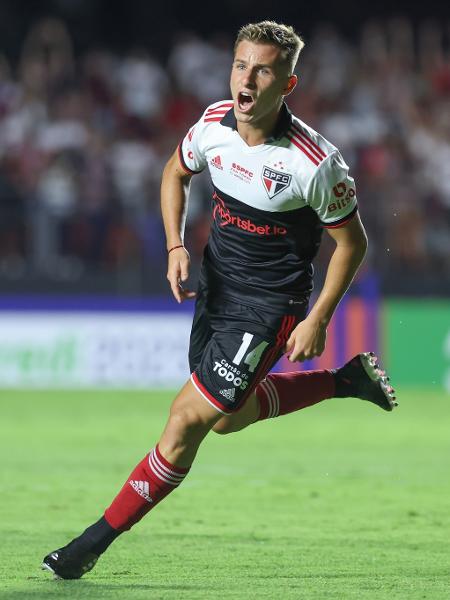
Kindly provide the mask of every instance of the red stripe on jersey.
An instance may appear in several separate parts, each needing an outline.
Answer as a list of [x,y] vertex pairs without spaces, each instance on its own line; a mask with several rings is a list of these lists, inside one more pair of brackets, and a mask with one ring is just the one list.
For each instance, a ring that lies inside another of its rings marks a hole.
[[206,399],[224,414],[228,415],[232,414],[228,409],[213,397],[210,393],[203,385],[198,378],[197,374],[194,371],[191,375],[193,382],[200,392],[204,395]]
[[207,109],[206,111],[206,115],[214,114],[215,112],[220,111],[222,111],[230,108],[235,104],[232,102],[228,103],[225,103],[218,106],[214,108]]
[[190,175],[198,174],[202,171],[195,171],[189,168],[186,164],[183,156],[182,149],[182,142],[180,142],[177,149],[178,151],[178,155],[180,164],[183,169],[186,173]]
[[301,137],[305,144],[315,150],[319,156],[323,159],[327,156],[323,150],[303,131],[300,128],[296,123],[292,123],[292,126],[295,132]]
[[302,145],[298,139],[290,136],[288,134],[287,138],[298,148],[317,166],[320,164],[321,160],[317,160],[306,148],[306,147]]
[[303,139],[300,135],[293,130],[291,130],[290,133],[294,138],[307,148],[310,153],[316,157],[319,161],[320,163],[323,159],[323,156],[316,151],[313,146],[309,143],[307,139]]
[[226,113],[225,114],[218,116],[220,117],[212,118],[205,118],[204,121],[205,123],[210,122],[220,122],[222,120]]

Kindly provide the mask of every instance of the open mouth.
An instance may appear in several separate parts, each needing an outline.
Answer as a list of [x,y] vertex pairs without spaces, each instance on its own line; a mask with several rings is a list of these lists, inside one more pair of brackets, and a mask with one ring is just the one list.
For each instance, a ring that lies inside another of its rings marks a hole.
[[254,100],[250,94],[244,92],[240,92],[238,95],[238,103],[239,109],[243,112],[248,112],[254,104]]

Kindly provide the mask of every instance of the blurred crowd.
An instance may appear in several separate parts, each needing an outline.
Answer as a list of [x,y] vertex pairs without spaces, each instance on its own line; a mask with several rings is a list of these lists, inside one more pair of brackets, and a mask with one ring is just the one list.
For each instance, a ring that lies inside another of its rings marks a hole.
[[[228,83],[233,39],[222,34],[202,40],[191,32],[177,32],[166,61],[152,54],[151,39],[147,48],[136,48],[123,55],[99,47],[76,57],[70,36],[62,20],[46,19],[34,25],[22,45],[20,58],[15,65],[0,53],[0,289],[54,290],[63,285],[83,291],[158,292],[165,290],[166,253],[159,208],[159,185],[163,165],[189,126],[197,120],[207,104],[229,97]],[[396,294],[450,294],[450,29],[444,24],[430,21],[414,26],[405,18],[382,22],[367,22],[357,39],[348,40],[329,25],[320,26],[308,40],[298,66],[300,85],[288,100],[292,111],[340,148],[356,179],[360,208],[371,242],[366,268],[379,274],[384,292]],[[194,178],[190,202],[187,240],[195,264],[199,262],[209,227],[211,194],[206,176]]]

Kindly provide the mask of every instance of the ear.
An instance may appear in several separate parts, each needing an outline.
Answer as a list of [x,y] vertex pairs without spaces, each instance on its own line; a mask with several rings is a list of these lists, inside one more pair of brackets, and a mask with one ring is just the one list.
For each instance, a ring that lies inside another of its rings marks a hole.
[[296,86],[298,81],[298,77],[294,74],[289,77],[287,84],[283,93],[283,95],[287,96],[288,95],[293,91]]

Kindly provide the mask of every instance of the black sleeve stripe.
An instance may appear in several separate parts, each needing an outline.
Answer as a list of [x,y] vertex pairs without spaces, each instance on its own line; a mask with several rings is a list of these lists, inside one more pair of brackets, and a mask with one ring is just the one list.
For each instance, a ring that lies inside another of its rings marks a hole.
[[189,168],[186,164],[183,156],[182,147],[182,141],[181,141],[178,146],[178,154],[180,163],[182,167],[188,174],[192,174],[192,175],[201,173],[201,171],[195,171]]
[[358,206],[355,206],[353,210],[347,215],[338,220],[331,223],[326,223],[322,221],[321,222],[324,228],[338,228],[344,225],[348,222],[354,217],[358,210]]

